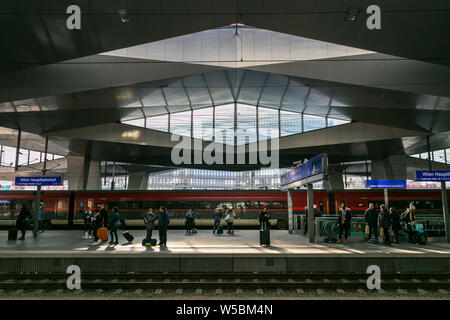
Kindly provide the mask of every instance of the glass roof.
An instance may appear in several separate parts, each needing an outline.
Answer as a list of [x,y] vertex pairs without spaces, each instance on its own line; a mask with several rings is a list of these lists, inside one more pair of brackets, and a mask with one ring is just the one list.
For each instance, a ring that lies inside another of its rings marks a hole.
[[220,143],[231,145],[242,145],[286,136],[348,123],[348,120],[341,120],[323,116],[319,116],[262,107],[236,103],[198,109],[124,121],[122,123],[180,135],[210,141],[215,140]]

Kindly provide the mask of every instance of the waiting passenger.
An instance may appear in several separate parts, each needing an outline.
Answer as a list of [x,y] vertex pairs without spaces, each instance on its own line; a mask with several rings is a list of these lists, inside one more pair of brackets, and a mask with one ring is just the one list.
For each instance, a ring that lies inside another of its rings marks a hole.
[[408,233],[408,239],[411,240],[413,235],[414,226],[416,218],[416,209],[412,202],[411,204],[410,202],[409,208],[407,208],[404,212],[401,217],[402,219],[406,224],[407,229]]
[[192,208],[190,208],[188,212],[186,214],[186,234],[191,234],[194,228],[195,224],[195,214]]
[[102,222],[102,226],[105,227],[107,227],[108,219],[108,212],[106,206],[102,206],[102,208],[100,212]]
[[266,207],[265,206],[259,214],[260,229],[264,231],[269,230],[270,226],[269,220],[270,218],[269,214]]
[[[119,243],[118,241],[118,237],[117,230],[120,228],[121,224],[117,206],[116,208],[115,206],[113,209],[113,211],[109,223],[109,227],[111,238],[111,242],[110,240],[109,244],[113,244],[117,245]],[[115,242],[114,240],[114,235],[116,240]]]
[[162,246],[167,246],[167,229],[170,222],[169,216],[167,211],[165,207],[161,207],[159,210],[158,220],[159,234],[159,245]]
[[26,229],[29,221],[31,217],[30,212],[27,208],[25,204],[24,203],[18,215],[16,223],[17,229],[19,229],[21,232],[21,237],[17,240],[23,240],[25,239]]
[[94,237],[93,241],[96,242],[99,240],[98,235],[97,236],[98,229],[102,227],[102,217],[101,217],[99,209],[96,209],[92,218],[92,227],[93,237]]
[[374,240],[373,238],[373,243],[378,244],[377,220],[378,216],[378,214],[374,208],[374,204],[370,203],[368,208],[365,212],[364,216],[366,225],[368,225],[369,229],[368,239],[368,243],[372,243],[371,239],[373,234]]
[[219,235],[219,231],[221,228],[221,220],[223,215],[222,212],[222,208],[218,207],[217,207],[215,211],[214,218],[213,233],[214,235],[217,229]]
[[383,228],[384,237],[383,242],[384,244],[389,245],[391,244],[390,239],[389,231],[390,223],[390,216],[384,204],[380,204],[380,212],[378,218],[378,223],[381,233],[381,228]]
[[235,216],[236,216],[234,211],[232,207],[231,206],[228,210],[226,215],[224,219],[226,221],[227,225],[227,229],[228,229],[227,233],[230,234],[234,234],[234,230],[233,227]]
[[394,243],[398,244],[399,242],[399,232],[401,229],[400,218],[400,214],[394,210],[394,207],[390,207],[389,209],[390,215],[390,220],[393,232],[394,232]]
[[339,229],[339,238],[337,241],[338,244],[340,244],[342,240],[342,236],[343,232],[345,233],[344,244],[348,243],[347,242],[349,229],[350,229],[352,216],[351,213],[350,208],[346,207],[344,202],[341,202],[341,207],[338,212],[338,224],[337,222]]
[[155,227],[155,221],[157,218],[152,209],[153,208],[149,208],[147,213],[145,214],[144,218],[144,222],[146,226],[146,243],[150,243],[150,242],[152,238],[152,233]]
[[84,234],[83,239],[91,239],[92,237],[92,212],[90,208],[88,207],[86,211],[85,213],[84,211]]

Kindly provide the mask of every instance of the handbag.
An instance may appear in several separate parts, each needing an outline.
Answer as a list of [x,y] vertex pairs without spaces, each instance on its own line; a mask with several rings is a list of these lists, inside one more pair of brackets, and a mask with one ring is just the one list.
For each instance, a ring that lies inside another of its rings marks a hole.
[[383,237],[384,235],[384,229],[382,226],[380,229],[380,236]]
[[230,215],[228,214],[227,214],[224,219],[226,221],[228,221],[230,219]]
[[365,229],[365,234],[367,234],[368,235],[370,231],[369,226],[367,223]]

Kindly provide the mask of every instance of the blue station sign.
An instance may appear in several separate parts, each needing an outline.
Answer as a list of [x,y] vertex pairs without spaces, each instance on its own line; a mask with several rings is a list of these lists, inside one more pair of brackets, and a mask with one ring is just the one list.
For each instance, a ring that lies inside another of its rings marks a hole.
[[416,171],[416,180],[419,181],[450,181],[450,171]]
[[16,177],[15,180],[15,185],[18,186],[57,186],[62,185],[62,178],[60,177]]
[[324,169],[323,166],[323,161],[324,155],[320,154],[310,159],[310,160],[305,163],[289,171],[281,176],[281,185],[287,185],[294,182],[322,173]]
[[406,180],[366,180],[366,187],[369,188],[405,188],[407,187]]

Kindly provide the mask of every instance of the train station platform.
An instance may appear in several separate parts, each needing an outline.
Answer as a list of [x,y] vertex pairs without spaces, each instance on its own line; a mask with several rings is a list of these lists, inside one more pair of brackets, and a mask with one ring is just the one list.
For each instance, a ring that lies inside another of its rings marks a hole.
[[200,230],[196,235],[187,235],[181,230],[169,230],[167,248],[153,247],[142,247],[141,242],[145,235],[145,230],[133,230],[134,243],[129,244],[119,233],[120,245],[96,244],[82,238],[82,231],[46,231],[34,239],[30,231],[24,241],[7,241],[7,231],[0,231],[0,272],[65,272],[67,267],[72,264],[79,265],[84,272],[212,272],[228,273],[237,272],[261,272],[284,273],[307,272],[333,272],[337,273],[366,272],[367,267],[372,264],[379,265],[382,271],[393,273],[402,272],[439,272],[450,273],[450,244],[434,243],[422,246],[407,243],[388,246],[363,243],[335,244],[320,243],[311,245],[305,236],[297,234],[290,235],[287,231],[271,231],[271,246],[259,246],[259,232],[255,230],[237,230],[234,235],[213,235],[211,230]]

